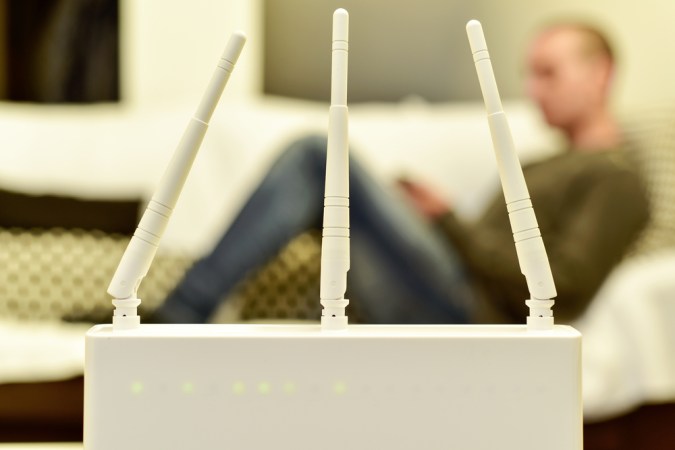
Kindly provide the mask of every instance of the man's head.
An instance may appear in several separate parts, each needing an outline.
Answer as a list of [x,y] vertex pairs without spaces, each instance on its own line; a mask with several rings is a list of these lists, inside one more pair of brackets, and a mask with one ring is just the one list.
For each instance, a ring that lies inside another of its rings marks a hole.
[[538,34],[529,47],[527,55],[527,92],[531,99],[537,103],[549,124],[570,133],[595,115],[606,112],[615,59],[609,43],[600,32],[588,26],[573,24],[561,24],[549,27]]

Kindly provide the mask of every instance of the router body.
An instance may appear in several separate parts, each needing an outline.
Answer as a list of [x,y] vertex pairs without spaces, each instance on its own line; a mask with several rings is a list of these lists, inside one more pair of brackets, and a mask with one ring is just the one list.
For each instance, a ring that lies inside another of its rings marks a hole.
[[389,326],[347,325],[345,292],[349,259],[349,225],[347,80],[348,14],[339,8],[333,16],[333,67],[325,197],[320,298],[323,306],[321,325],[140,325],[137,288],[147,272],[218,99],[244,43],[243,35],[232,36],[202,101],[107,290],[114,298],[113,325],[97,325],[86,334],[84,447],[88,450],[284,449],[359,450],[455,449],[460,450],[578,450],[582,449],[581,335],[571,327],[555,326],[551,310],[556,292],[546,253],[500,100],[480,23],[471,21],[467,30],[486,105],[519,262],[532,296],[527,326],[393,325]]
[[558,450],[582,449],[582,414],[580,368],[581,335],[571,327],[557,326],[547,331],[528,330],[526,326],[350,325],[345,331],[326,332],[318,325],[142,325],[137,329],[113,332],[111,325],[96,325],[86,335],[85,422],[84,445],[87,450],[218,449],[365,449]]

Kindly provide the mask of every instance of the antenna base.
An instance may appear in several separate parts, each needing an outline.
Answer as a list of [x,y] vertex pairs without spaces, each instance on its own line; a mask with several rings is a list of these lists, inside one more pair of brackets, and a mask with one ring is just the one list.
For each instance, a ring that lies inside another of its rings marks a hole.
[[114,331],[121,330],[126,330],[138,328],[140,325],[140,317],[137,311],[138,306],[141,304],[141,300],[135,297],[131,298],[121,299],[113,299],[112,302],[115,307],[112,322]]
[[549,330],[553,328],[554,322],[553,313],[551,309],[555,302],[551,299],[540,300],[538,299],[530,299],[525,302],[529,309],[530,314],[527,318],[527,325],[529,330]]
[[345,309],[349,302],[347,299],[322,299],[321,303],[324,307],[322,311],[321,322],[322,330],[335,331],[346,330],[348,323],[348,317],[346,316]]

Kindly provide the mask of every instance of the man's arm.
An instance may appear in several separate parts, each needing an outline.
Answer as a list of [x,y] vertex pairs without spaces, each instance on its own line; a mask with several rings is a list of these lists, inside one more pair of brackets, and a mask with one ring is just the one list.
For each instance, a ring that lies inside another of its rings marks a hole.
[[[593,296],[610,271],[620,260],[646,222],[648,215],[647,201],[638,177],[630,171],[622,171],[607,177],[597,177],[586,187],[583,195],[566,211],[562,213],[560,223],[555,222],[555,232],[542,228],[542,232],[558,293],[555,309],[556,317],[565,321],[575,318],[584,311]],[[527,293],[526,281],[520,271],[502,197],[495,200],[482,221],[473,228],[460,223],[451,213],[445,215],[438,221],[475,276],[493,294],[498,308],[511,317],[525,317],[527,309],[524,303]],[[537,198],[532,198],[537,212]],[[540,217],[540,224],[547,221]]]
[[416,210],[425,217],[431,220],[435,220],[451,211],[448,203],[443,197],[430,187],[406,178],[401,178],[397,180],[397,185],[411,202]]
[[591,187],[583,202],[569,214],[569,222],[556,237],[552,235],[550,247],[544,235],[558,293],[558,305],[560,319],[569,320],[575,318],[584,311],[612,269],[619,263],[646,223],[649,216],[648,202],[639,178],[632,172],[626,171],[606,179],[598,179],[596,185]]

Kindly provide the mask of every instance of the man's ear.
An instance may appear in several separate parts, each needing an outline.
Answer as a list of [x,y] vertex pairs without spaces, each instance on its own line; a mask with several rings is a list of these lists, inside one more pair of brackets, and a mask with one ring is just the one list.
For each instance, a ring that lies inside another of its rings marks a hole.
[[596,82],[598,83],[598,87],[607,95],[611,89],[615,78],[615,67],[613,62],[609,58],[603,57],[597,57],[593,64],[595,65],[594,70],[596,74]]

